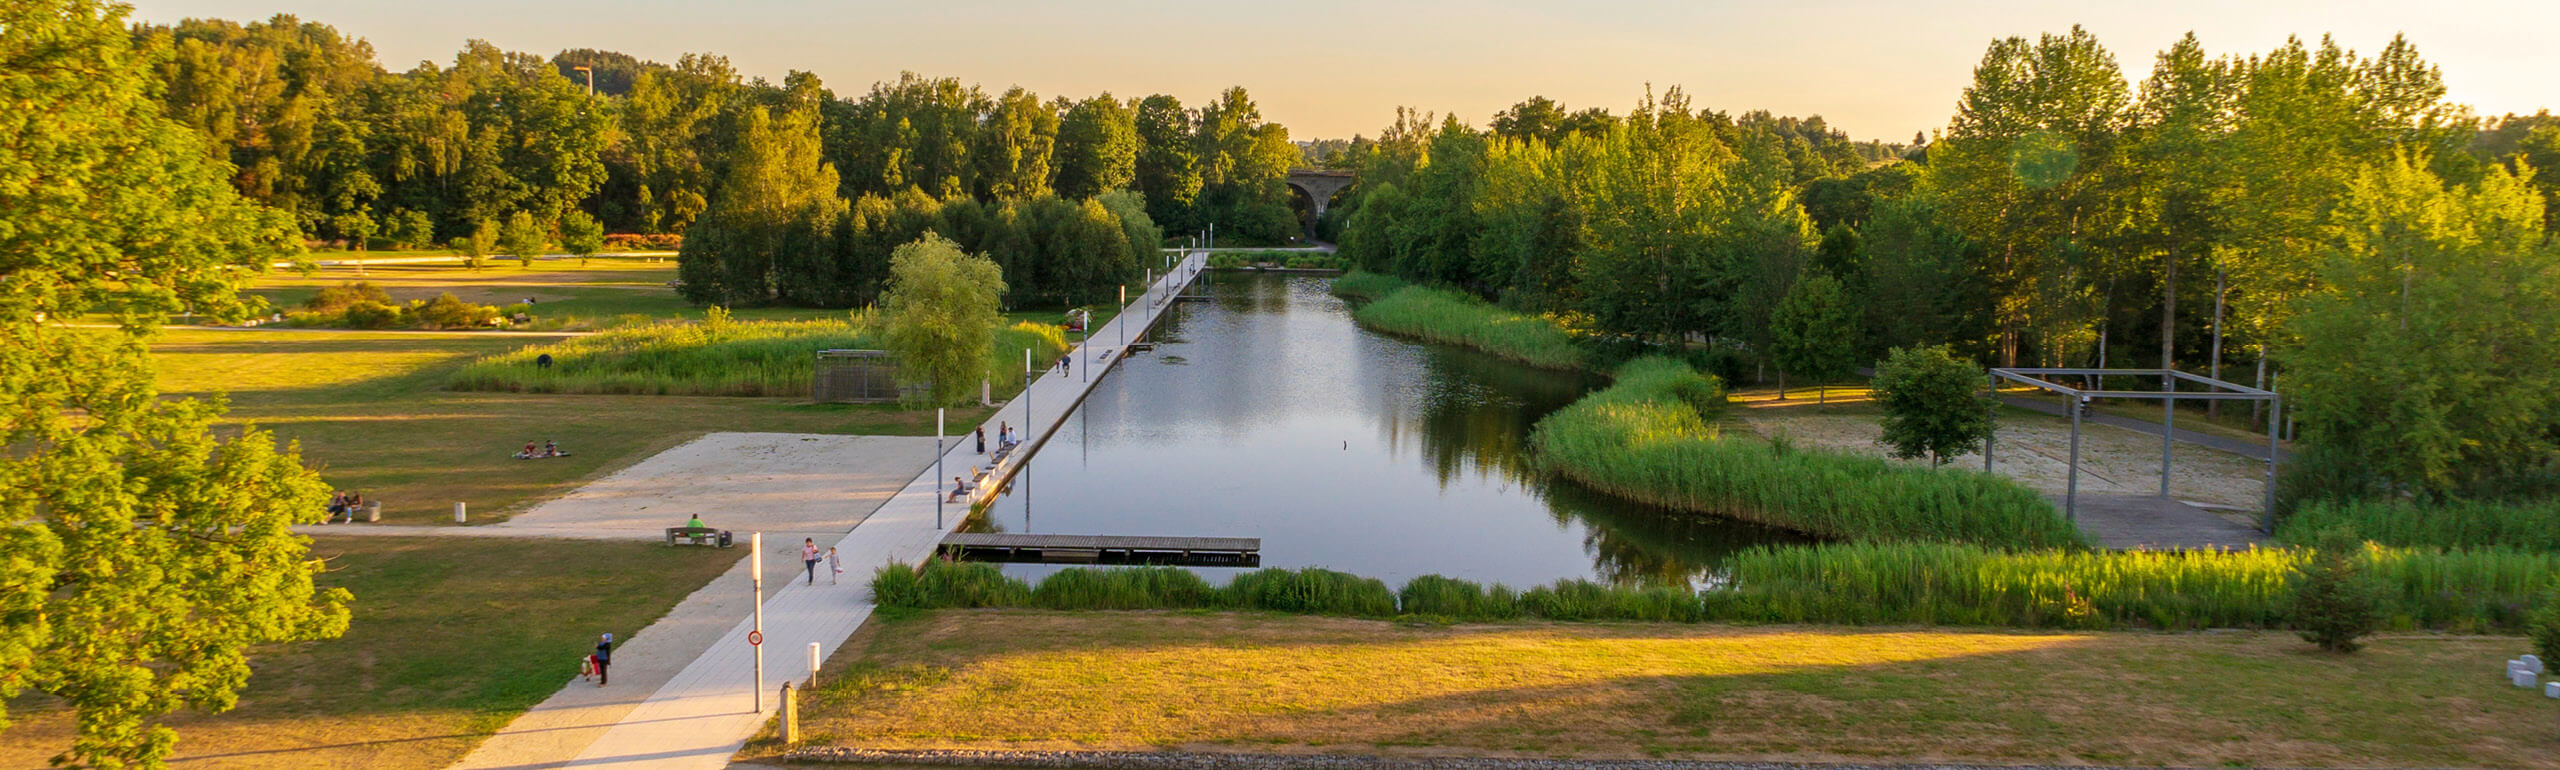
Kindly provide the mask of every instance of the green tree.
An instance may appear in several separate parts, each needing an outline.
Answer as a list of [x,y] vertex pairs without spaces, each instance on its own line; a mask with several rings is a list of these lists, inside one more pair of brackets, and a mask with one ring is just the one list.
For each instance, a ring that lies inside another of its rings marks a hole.
[[1822,383],[1850,375],[1856,368],[1859,321],[1857,311],[1847,300],[1837,280],[1817,270],[1798,281],[1778,307],[1770,322],[1775,329],[1773,355],[1780,367],[1779,400],[1785,399],[1787,373],[1793,373]]
[[399,248],[416,249],[432,248],[435,243],[435,226],[432,218],[427,212],[405,209],[395,209],[384,220],[385,233]]
[[849,206],[839,195],[839,179],[833,165],[823,162],[816,111],[804,109],[773,111],[759,108],[746,111],[726,177],[710,209],[687,233],[678,258],[683,294],[695,303],[734,306],[766,304],[778,300],[813,306],[842,306],[848,303],[832,292],[843,285],[833,258],[832,230]]
[[1176,97],[1158,94],[1141,99],[1135,111],[1135,125],[1140,145],[1135,165],[1135,184],[1147,203],[1149,214],[1154,221],[1177,233],[1189,233],[1206,224],[1193,209],[1203,185],[1199,159],[1192,146],[1192,122]]
[[569,253],[579,256],[582,264],[592,255],[604,247],[604,231],[602,225],[593,217],[582,211],[573,209],[563,216],[559,224],[561,247]]
[[467,267],[476,268],[483,266],[485,260],[496,248],[500,237],[498,225],[494,221],[483,219],[475,221],[471,236],[456,239],[454,245],[466,258]]
[[1058,127],[1055,189],[1058,195],[1072,199],[1083,199],[1127,187],[1135,180],[1140,146],[1135,112],[1106,92],[1098,96],[1075,103],[1066,109]]
[[542,254],[548,244],[545,229],[530,212],[517,211],[510,216],[499,237],[498,250],[516,257],[522,266],[530,266],[534,258]]
[[2306,640],[2329,652],[2352,653],[2362,646],[2358,640],[2378,628],[2381,589],[2363,569],[2367,546],[2344,528],[2321,532],[2307,561],[2296,568],[2288,583],[2292,595],[2287,621]]
[[[232,707],[251,674],[246,655],[254,646],[334,637],[346,627],[346,593],[312,585],[321,567],[289,525],[319,521],[326,489],[290,448],[280,452],[263,430],[213,432],[219,406],[158,397],[142,339],[159,318],[182,307],[221,319],[249,312],[234,282],[298,251],[292,220],[244,201],[200,135],[169,119],[125,25],[124,8],[83,0],[41,0],[0,5],[0,98],[13,106],[1,113],[0,210],[0,373],[0,435],[11,449],[0,462],[0,671],[0,698],[32,690],[58,697],[74,711],[74,736],[57,763],[157,767],[172,752],[177,735],[157,721],[178,707],[217,711]],[[94,311],[111,312],[123,322],[118,331],[66,330],[57,322]]]
[[2304,298],[2289,327],[2298,344],[2279,353],[2287,371],[2283,383],[2306,442],[2331,451],[2376,486],[2366,490],[2330,489],[2331,494],[2456,494],[2489,491],[2560,461],[2554,430],[2560,418],[2560,335],[2560,253],[2544,243],[2542,202],[2520,174],[2492,168],[2475,187],[2447,186],[2419,158],[2403,157],[2353,179],[2334,216],[2344,229],[2343,242],[2326,256],[2317,291]]
[[1890,351],[1873,381],[1875,397],[1884,411],[1882,441],[1900,458],[1929,457],[1933,465],[1942,465],[1961,453],[1975,451],[1991,436],[1993,399],[1981,387],[1983,372],[1973,364],[1957,359],[1945,345],[1925,348],[1896,348]]
[[983,378],[990,364],[990,340],[1001,319],[997,302],[1007,289],[1001,270],[985,256],[967,254],[949,240],[932,234],[897,249],[891,259],[891,279],[882,297],[885,315],[884,346],[899,359],[902,380],[925,387],[927,404],[957,404],[976,391],[971,380]]

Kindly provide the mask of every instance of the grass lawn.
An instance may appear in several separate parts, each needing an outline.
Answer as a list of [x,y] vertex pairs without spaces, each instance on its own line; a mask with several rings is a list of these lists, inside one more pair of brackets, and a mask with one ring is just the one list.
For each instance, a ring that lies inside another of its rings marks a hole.
[[[520,712],[549,696],[575,675],[573,663],[604,631],[626,639],[741,558],[737,553],[707,549],[674,549],[643,543],[441,538],[323,537],[312,548],[331,563],[323,584],[347,587],[356,595],[350,631],[341,639],[285,646],[252,655],[254,673],[237,709],[221,714],[182,713],[171,720],[180,736],[177,767],[348,767],[431,768],[449,765]],[[70,714],[48,698],[26,697],[11,705],[12,727],[0,736],[0,766],[38,767],[69,744]]]
[[[328,483],[382,502],[385,521],[408,523],[448,522],[453,501],[467,502],[477,521],[495,521],[511,511],[710,431],[758,431],[848,434],[925,435],[933,429],[933,413],[890,406],[820,405],[784,398],[621,396],[451,392],[440,389],[448,373],[474,358],[546,341],[540,338],[350,332],[168,331],[152,347],[162,390],[171,395],[229,394],[229,424],[254,423],[302,444],[305,460],[321,468]],[[524,443],[557,440],[572,457],[521,462],[509,456]],[[975,407],[951,411],[952,424],[973,424],[991,411]]]
[[[2528,648],[2519,637],[2386,636],[2355,656],[2322,655],[2287,633],[2025,633],[1820,627],[1615,624],[1440,626],[1312,617],[1192,613],[1052,613],[1021,611],[947,611],[881,617],[841,653],[801,721],[817,744],[885,748],[1192,750],[1522,756],[2225,766],[2549,766],[2554,731],[2550,701],[2495,677],[2499,662]],[[770,741],[750,744],[745,757],[777,753]]]

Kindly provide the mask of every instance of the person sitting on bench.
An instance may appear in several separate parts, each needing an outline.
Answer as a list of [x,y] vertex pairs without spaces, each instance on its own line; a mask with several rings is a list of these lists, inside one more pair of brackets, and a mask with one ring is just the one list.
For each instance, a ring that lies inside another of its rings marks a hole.
[[697,514],[691,516],[685,526],[694,529],[707,528]]

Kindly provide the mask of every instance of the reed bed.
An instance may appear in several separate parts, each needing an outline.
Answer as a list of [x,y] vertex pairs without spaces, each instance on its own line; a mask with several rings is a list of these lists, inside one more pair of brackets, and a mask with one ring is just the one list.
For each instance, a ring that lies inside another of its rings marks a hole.
[[[1568,370],[1585,368],[1589,356],[1565,329],[1547,317],[1514,313],[1457,292],[1421,286],[1404,286],[1357,307],[1352,314],[1360,324],[1383,332],[1465,347],[1538,368]],[[1351,292],[1375,287],[1371,284],[1355,283]],[[1346,291],[1338,280],[1335,291]]]
[[2455,548],[2511,547],[2542,552],[2560,551],[2560,499],[2510,502],[2479,502],[2463,501],[2421,503],[2411,501],[2311,502],[2300,507],[2279,527],[2279,537],[2289,543],[2306,544],[2319,532],[2342,526],[2361,538],[2393,546]]
[[1530,438],[1542,466],[1587,485],[1626,498],[1670,507],[1741,518],[1783,528],[1849,541],[1919,541],[1972,543],[2008,548],[2085,548],[2086,539],[2037,493],[2007,478],[1967,470],[1910,466],[1869,457],[1796,449],[1784,445],[1723,439],[1707,422],[1706,413],[1722,403],[1721,387],[1677,360],[1648,356],[1622,366],[1614,385],[1545,417]]
[[1331,280],[1330,289],[1332,293],[1346,298],[1365,301],[1377,299],[1410,285],[1403,280],[1390,275],[1354,270]]
[[[1169,568],[1068,568],[1032,586],[987,564],[930,562],[923,566],[885,565],[873,580],[874,599],[883,606],[917,608],[1034,607],[1057,610],[1258,610],[1289,613],[1496,622],[1527,618],[1555,621],[1674,622],[1710,621],[2169,630],[2284,627],[2295,570],[2310,554],[2294,547],[2228,552],[2003,551],[1957,544],[1899,543],[1760,548],[1735,556],[1718,588],[1694,592],[1677,587],[1613,585],[1570,579],[1520,592],[1434,575],[1417,577],[1392,594],[1381,581],[1319,569],[1263,569],[1214,587],[1188,571]],[[2537,605],[2560,590],[2560,556],[2504,550],[2441,551],[2367,546],[2363,558],[2368,573],[2381,588],[2383,625],[2393,629],[2518,634]]]
[[[664,322],[621,328],[485,357],[459,369],[446,381],[449,389],[541,393],[747,396],[810,396],[817,350],[876,348],[871,332],[852,321],[731,321],[717,315],[704,323]],[[1067,348],[1061,328],[1051,325],[1023,322],[993,333],[987,377],[1001,393],[1018,389],[1023,379],[1022,351],[1029,348],[1044,366]],[[553,363],[547,369],[536,362],[546,353]]]

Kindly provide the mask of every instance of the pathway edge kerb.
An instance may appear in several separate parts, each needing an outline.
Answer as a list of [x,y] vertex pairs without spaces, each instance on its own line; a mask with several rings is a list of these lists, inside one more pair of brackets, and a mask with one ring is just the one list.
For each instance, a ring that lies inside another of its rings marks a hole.
[[[839,747],[815,747],[789,751],[776,758],[793,764],[1051,768],[1086,768],[1116,770],[1782,770],[2036,770],[2032,765],[1811,763],[1721,760],[1583,759],[1562,758],[1240,753],[1174,751],[1010,751],[988,750],[892,750]],[[2070,770],[2155,770],[2137,766],[2071,766]]]

